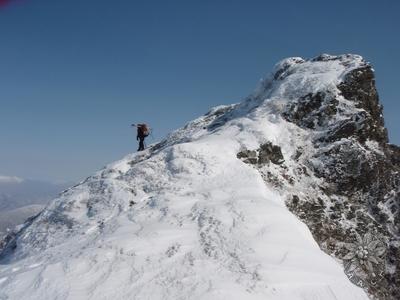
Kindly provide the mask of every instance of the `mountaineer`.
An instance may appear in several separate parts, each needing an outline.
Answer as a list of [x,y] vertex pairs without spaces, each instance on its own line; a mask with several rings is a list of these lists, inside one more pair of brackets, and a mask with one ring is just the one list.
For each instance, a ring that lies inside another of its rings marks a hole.
[[149,128],[147,125],[148,124],[141,123],[143,124],[136,124],[138,125],[132,124],[132,126],[137,127],[137,139],[139,142],[139,146],[138,151],[143,151],[145,148],[144,144],[144,140],[149,134],[150,133]]

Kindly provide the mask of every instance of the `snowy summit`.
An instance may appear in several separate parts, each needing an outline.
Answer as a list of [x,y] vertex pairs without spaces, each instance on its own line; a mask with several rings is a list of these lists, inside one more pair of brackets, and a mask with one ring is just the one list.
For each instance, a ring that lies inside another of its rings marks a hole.
[[[332,161],[343,152],[334,152],[336,146],[345,151],[364,151],[370,158],[386,156],[387,135],[379,116],[375,119],[373,111],[381,108],[365,108],[352,98],[350,80],[357,74],[364,75],[373,70],[359,55],[321,56],[314,59],[291,58],[281,61],[269,77],[261,83],[255,92],[241,103],[213,108],[210,112],[172,133],[163,141],[111,164],[79,184],[65,191],[37,216],[27,222],[20,231],[6,237],[0,244],[0,299],[208,299],[325,299],[368,299],[369,295],[380,292],[363,288],[351,282],[345,271],[346,253],[341,254],[339,246],[351,243],[350,237],[362,234],[358,229],[356,219],[342,219],[353,204],[345,205],[353,188],[336,180]],[[396,224],[396,216],[390,214],[389,203],[380,201],[377,206],[394,221],[383,224],[382,240],[388,243]],[[343,234],[331,235],[335,249],[330,252],[330,240],[324,237],[323,224],[338,221]],[[305,207],[319,198],[321,207],[318,213]],[[337,202],[344,206],[336,220],[332,213]]]

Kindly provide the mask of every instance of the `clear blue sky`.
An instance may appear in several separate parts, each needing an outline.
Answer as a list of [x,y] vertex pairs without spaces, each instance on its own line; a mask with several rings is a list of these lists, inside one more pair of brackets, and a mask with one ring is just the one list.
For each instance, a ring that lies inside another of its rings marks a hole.
[[291,56],[313,57],[321,53],[341,54],[350,52],[362,55],[375,66],[379,92],[392,143],[400,143],[400,125],[398,121],[400,106],[398,89],[400,85],[400,1],[375,0],[343,1],[277,1],[218,1],[201,1],[67,0],[1,0],[0,15],[0,174],[47,180],[79,180],[108,163],[136,150],[137,145],[134,132],[129,126],[131,122],[146,121],[154,128],[155,141],[216,105],[238,102],[255,88],[260,78],[264,77],[278,60]]

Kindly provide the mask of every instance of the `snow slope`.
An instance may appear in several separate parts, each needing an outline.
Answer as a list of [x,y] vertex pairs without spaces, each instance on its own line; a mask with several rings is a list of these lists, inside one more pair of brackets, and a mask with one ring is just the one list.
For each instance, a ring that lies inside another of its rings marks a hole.
[[282,61],[268,80],[263,82],[255,93],[240,104],[218,107],[170,135],[167,139],[143,152],[130,155],[106,168],[65,192],[48,206],[39,216],[25,227],[0,255],[0,299],[239,299],[368,299],[364,291],[351,283],[338,262],[320,250],[306,226],[288,210],[284,203],[285,195],[265,183],[259,171],[237,158],[237,153],[244,149],[256,149],[262,144],[269,141],[280,146],[287,165],[298,146],[307,147],[310,133],[283,119],[280,115],[285,104],[308,93],[322,90],[336,92],[336,86],[347,72],[363,64],[361,57],[349,55],[334,61],[305,61],[299,58],[293,58]]

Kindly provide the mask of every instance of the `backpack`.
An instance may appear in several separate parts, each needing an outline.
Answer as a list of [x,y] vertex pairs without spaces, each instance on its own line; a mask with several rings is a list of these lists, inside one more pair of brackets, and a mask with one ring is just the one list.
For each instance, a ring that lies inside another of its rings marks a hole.
[[145,124],[138,124],[138,128],[140,128],[141,132],[144,137],[147,137],[150,133],[149,127]]

